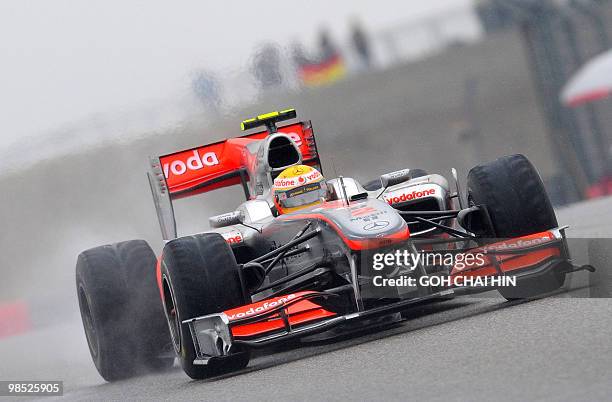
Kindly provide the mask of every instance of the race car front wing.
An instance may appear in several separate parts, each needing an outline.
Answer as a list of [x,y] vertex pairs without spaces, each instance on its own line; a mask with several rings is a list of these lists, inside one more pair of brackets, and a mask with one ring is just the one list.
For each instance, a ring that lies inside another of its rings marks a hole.
[[[497,287],[454,286],[424,295],[365,309],[356,302],[355,311],[348,313],[338,313],[327,307],[326,299],[339,297],[341,293],[354,292],[359,279],[355,275],[351,284],[320,292],[316,291],[303,291],[275,297],[222,312],[185,320],[190,329],[197,357],[193,364],[206,365],[211,358],[223,357],[245,348],[259,348],[316,334],[347,324],[359,323],[378,317],[390,315],[406,310],[412,306],[431,300],[492,290]],[[466,277],[476,276],[505,275],[509,273],[521,278],[544,275],[552,270],[568,273],[583,270],[595,270],[590,266],[575,266],[571,263],[563,228],[543,233],[550,237],[549,241],[534,245],[508,248],[508,244],[517,244],[500,242],[488,246],[489,263],[485,266],[470,267],[450,274]],[[542,258],[544,250],[548,250],[548,258]]]

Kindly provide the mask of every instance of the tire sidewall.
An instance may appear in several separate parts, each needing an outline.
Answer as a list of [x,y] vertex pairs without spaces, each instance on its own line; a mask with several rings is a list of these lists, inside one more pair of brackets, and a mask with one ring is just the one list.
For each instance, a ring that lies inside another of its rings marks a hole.
[[[243,368],[248,362],[248,354],[243,352],[221,358],[211,359],[207,365],[194,365],[193,361],[197,358],[189,324],[182,322],[199,316],[216,313],[245,304],[238,278],[238,267],[233,252],[222,236],[216,233],[207,233],[176,239],[166,244],[161,263],[162,287],[164,295],[164,309],[168,325],[173,336],[173,345],[179,357],[182,368],[191,378],[198,379],[206,378],[225,371]],[[176,316],[171,318],[166,298],[170,295]],[[174,320],[178,321],[178,333],[173,333]]]
[[[172,366],[175,360],[170,355],[164,356],[164,350],[169,338],[155,279],[155,255],[149,245],[143,240],[135,240],[116,244],[97,247],[83,252],[77,257],[76,274],[77,296],[85,333],[92,358],[99,372],[106,381],[120,380],[149,372],[164,370]],[[90,322],[96,336],[92,338],[91,329],[87,328]]]
[[92,350],[91,339],[91,334],[88,334],[83,321],[85,333],[92,358],[99,372],[105,380],[110,381],[127,378],[133,375],[134,370],[128,359],[125,359],[126,345],[122,344],[122,340],[126,335],[122,329],[126,321],[119,316],[113,318],[109,305],[99,298],[93,297],[94,288],[103,286],[108,299],[116,298],[120,304],[126,287],[118,278],[107,277],[103,284],[97,281],[88,263],[87,259],[84,255],[79,257],[81,263],[77,267],[77,287],[80,312],[84,313],[83,301],[86,301],[90,312],[90,319],[95,333],[96,353]]

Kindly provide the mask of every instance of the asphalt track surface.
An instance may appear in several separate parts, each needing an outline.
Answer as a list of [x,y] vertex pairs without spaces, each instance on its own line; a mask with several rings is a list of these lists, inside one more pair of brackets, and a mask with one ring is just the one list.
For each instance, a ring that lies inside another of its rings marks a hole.
[[[354,400],[498,400],[506,401],[545,400],[612,400],[612,298],[589,299],[585,281],[576,276],[565,284],[569,289],[541,299],[524,302],[507,302],[491,293],[479,298],[460,298],[414,309],[409,320],[390,328],[373,330],[333,342],[286,347],[256,356],[245,370],[235,374],[203,381],[192,381],[178,368],[162,373],[110,384],[99,377],[90,359],[80,321],[72,322],[0,341],[0,378],[4,380],[63,380],[65,388],[64,400]],[[559,212],[559,221],[577,224],[572,234],[578,236],[612,236],[612,207],[612,199],[604,199],[570,207]],[[590,218],[592,210],[604,210],[598,219]]]

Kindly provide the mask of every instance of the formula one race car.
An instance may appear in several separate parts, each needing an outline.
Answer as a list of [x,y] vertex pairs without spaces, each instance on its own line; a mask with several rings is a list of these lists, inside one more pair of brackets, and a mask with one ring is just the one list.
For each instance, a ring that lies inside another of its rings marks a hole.
[[[473,168],[468,174],[466,195],[461,194],[455,169],[450,184],[445,177],[414,168],[385,174],[365,186],[349,176],[324,180],[311,122],[278,124],[297,117],[293,108],[243,121],[242,130],[266,128],[247,135],[151,159],[149,179],[165,245],[159,259],[145,241],[135,240],[90,249],[79,254],[76,270],[78,300],[90,352],[100,374],[109,381],[171,366],[177,355],[184,370],[191,378],[204,378],[246,367],[252,350],[290,340],[329,337],[355,330],[399,321],[415,304],[496,289],[507,299],[534,297],[562,288],[567,273],[589,268],[572,266],[563,228],[559,228],[554,212],[537,171],[523,155],[507,156]],[[173,208],[177,199],[240,184],[247,199],[233,211],[210,218],[211,230],[178,238]]]

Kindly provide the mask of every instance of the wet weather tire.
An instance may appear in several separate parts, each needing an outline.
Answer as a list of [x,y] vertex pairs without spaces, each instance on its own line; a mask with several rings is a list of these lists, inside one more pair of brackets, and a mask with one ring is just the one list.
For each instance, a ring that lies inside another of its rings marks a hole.
[[165,311],[174,347],[179,357],[181,365],[188,376],[194,379],[201,379],[245,368],[250,358],[248,351],[235,350],[228,356],[209,360],[208,365],[195,365],[196,354],[194,344],[188,324],[183,324],[184,320],[222,311],[249,303],[243,293],[236,261],[232,250],[221,235],[214,233],[206,233],[175,239],[166,244],[164,249],[161,269]]
[[76,268],[76,284],[80,311],[89,348],[96,367],[102,377],[108,381],[120,380],[151,372],[167,369],[173,365],[174,359],[171,353],[170,338],[163,311],[160,295],[155,276],[156,258],[149,245],[143,240],[135,240],[93,248],[83,252],[78,256]]
[[[495,233],[491,233],[490,237],[507,238],[517,237],[550,230],[558,226],[555,213],[538,172],[528,159],[523,155],[517,154],[500,158],[492,162],[477,166],[470,170],[467,181],[468,189],[468,198],[470,205],[485,205],[489,213]],[[536,278],[528,278],[518,281],[516,287],[506,288],[500,288],[500,293],[507,299],[527,298],[550,292],[563,286],[566,274],[553,271],[549,274]]]

